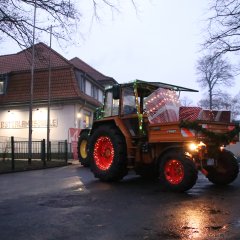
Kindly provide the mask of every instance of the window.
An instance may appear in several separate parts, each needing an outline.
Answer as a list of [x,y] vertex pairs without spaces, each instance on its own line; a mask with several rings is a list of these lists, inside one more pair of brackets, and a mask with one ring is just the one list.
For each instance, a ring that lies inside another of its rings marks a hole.
[[4,81],[2,80],[0,80],[0,94],[3,94],[4,92]]
[[85,83],[85,93],[90,96],[91,96],[91,92],[92,86],[90,82],[86,80]]
[[94,85],[92,83],[91,88],[91,96],[96,99],[98,100],[98,88]]
[[7,76],[5,73],[4,75],[0,75],[0,95],[5,94],[6,93],[7,81]]
[[107,91],[105,100],[104,109],[104,117],[106,117],[118,115],[119,107],[119,99],[113,99],[113,95],[111,91]]
[[106,95],[106,97],[104,107],[104,117],[108,117],[111,116],[112,108],[112,103],[113,99],[112,92],[108,91]]
[[137,113],[136,102],[136,100],[133,88],[131,87],[127,87],[123,89],[123,103],[122,114],[133,114]]
[[82,75],[79,82],[80,90],[83,90],[81,91],[85,92],[85,79]]
[[103,99],[104,101],[103,96],[103,91],[99,89],[98,92],[98,101],[102,103],[103,103]]
[[84,110],[84,117],[83,122],[84,128],[88,128],[91,127],[91,112]]
[[76,71],[76,76],[80,90],[84,92],[85,94],[86,88],[85,84],[86,85],[85,75],[79,71]]

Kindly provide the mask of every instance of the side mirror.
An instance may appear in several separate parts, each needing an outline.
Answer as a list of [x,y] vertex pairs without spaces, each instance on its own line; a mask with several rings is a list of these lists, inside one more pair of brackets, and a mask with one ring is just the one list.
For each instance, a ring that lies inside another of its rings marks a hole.
[[113,85],[112,89],[113,93],[113,99],[119,99],[120,97],[120,88],[118,84],[114,85]]

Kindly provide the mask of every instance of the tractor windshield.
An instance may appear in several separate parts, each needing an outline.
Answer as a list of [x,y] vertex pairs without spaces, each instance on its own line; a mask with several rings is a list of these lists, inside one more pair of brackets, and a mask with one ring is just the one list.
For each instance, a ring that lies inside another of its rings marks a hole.
[[124,87],[122,95],[123,97],[123,101],[122,114],[125,115],[129,114],[133,114],[137,113],[136,100],[136,98],[133,87],[130,86],[125,88]]

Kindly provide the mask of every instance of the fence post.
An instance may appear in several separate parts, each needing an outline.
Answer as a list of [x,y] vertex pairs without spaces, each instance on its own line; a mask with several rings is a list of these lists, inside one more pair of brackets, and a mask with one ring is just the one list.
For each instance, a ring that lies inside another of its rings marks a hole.
[[67,164],[68,158],[68,144],[66,139],[65,141],[65,145],[64,143],[65,151],[65,160]]
[[45,140],[44,138],[41,142],[41,160],[43,161],[43,165],[45,168],[46,164],[46,160],[45,145]]
[[52,157],[51,146],[51,141],[50,141],[46,144],[48,144],[47,153],[47,161],[51,161],[52,159],[51,155]]
[[11,136],[11,168],[13,172],[15,169],[15,165],[14,152],[15,148],[14,150],[14,138],[15,137]]

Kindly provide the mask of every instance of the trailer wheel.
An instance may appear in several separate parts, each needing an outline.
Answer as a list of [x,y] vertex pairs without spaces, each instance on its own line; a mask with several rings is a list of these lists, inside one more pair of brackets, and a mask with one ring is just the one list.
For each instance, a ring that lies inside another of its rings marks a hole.
[[104,181],[117,181],[123,178],[127,173],[127,166],[126,147],[124,139],[119,131],[116,127],[112,126],[101,126],[94,131],[91,137],[89,145],[89,154],[91,161],[90,165],[91,169],[97,179],[98,178]]
[[161,183],[164,190],[165,190],[177,192],[183,192],[188,190],[194,186],[196,182],[198,175],[197,169],[196,168],[193,162],[185,155],[182,152],[178,151],[174,152],[172,151],[167,153],[163,156],[159,165],[159,175],[160,185]]
[[89,134],[88,136],[89,131],[83,131],[80,135],[79,139],[78,140],[78,155],[80,163],[85,167],[88,167],[90,164],[88,156],[88,146]]
[[217,161],[217,166],[209,166],[205,168],[208,172],[207,179],[208,177],[209,181],[215,184],[220,185],[225,185],[229,184],[234,181],[237,177],[239,172],[239,166],[237,160],[234,155],[230,152],[226,150],[225,150],[220,153],[218,158]]

